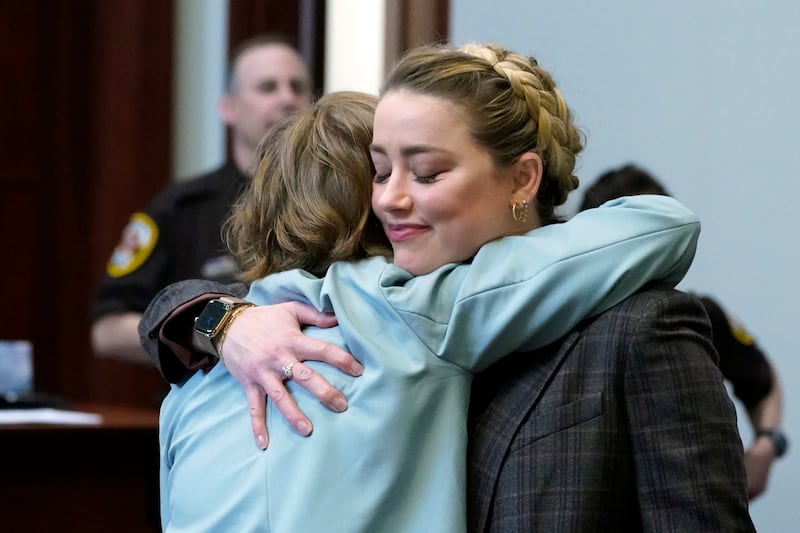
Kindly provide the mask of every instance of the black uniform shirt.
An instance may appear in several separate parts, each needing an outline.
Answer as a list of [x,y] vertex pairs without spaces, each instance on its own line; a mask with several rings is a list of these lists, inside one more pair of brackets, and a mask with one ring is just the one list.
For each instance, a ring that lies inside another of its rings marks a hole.
[[246,177],[230,162],[206,175],[170,186],[159,194],[144,211],[133,215],[109,261],[106,273],[94,300],[92,314],[94,319],[109,313],[130,311],[142,312],[160,289],[174,282],[185,279],[207,279],[230,283],[238,271],[235,261],[227,252],[221,236],[221,227],[231,207],[246,183]]
[[703,304],[712,324],[713,344],[719,354],[719,367],[722,374],[733,386],[735,396],[748,408],[752,408],[762,400],[771,390],[773,381],[770,366],[764,354],[756,344],[754,340],[743,328],[728,316],[716,301],[706,296],[700,296],[700,300]]

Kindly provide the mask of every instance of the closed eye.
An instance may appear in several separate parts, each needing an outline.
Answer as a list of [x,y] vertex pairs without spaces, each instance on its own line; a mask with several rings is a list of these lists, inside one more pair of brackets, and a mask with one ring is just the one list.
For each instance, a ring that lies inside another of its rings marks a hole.
[[419,183],[425,184],[429,184],[435,182],[440,173],[439,172],[424,176],[415,176],[415,180]]
[[268,94],[276,91],[278,86],[276,82],[271,80],[262,82],[258,85],[258,89],[260,93]]

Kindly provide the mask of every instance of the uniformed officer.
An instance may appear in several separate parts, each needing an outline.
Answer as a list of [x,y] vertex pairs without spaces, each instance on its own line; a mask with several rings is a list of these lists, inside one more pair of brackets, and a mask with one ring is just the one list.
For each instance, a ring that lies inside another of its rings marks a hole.
[[221,236],[221,229],[230,207],[244,186],[258,144],[268,129],[286,116],[311,105],[311,92],[307,69],[297,51],[285,41],[276,36],[261,35],[242,43],[232,55],[227,88],[219,103],[218,112],[231,133],[231,152],[229,160],[220,168],[191,180],[172,185],[163,191],[141,211],[133,214],[109,260],[104,278],[100,284],[92,308],[92,344],[95,354],[151,364],[138,340],[137,326],[142,312],[160,289],[175,281],[192,278],[232,281],[238,269],[234,260],[227,252]]
[[[780,428],[782,416],[782,393],[779,380],[774,367],[746,330],[713,299],[707,296],[699,296],[710,319],[714,346],[719,355],[719,368],[724,377],[731,383],[735,395],[746,409],[755,437],[750,447],[745,450],[745,462],[750,499],[755,498],[765,490],[772,463],[786,452],[788,445],[787,439]],[[604,172],[585,192],[580,210],[598,206],[606,201],[622,196],[638,194],[654,194],[669,195],[666,189],[648,172],[632,164]]]

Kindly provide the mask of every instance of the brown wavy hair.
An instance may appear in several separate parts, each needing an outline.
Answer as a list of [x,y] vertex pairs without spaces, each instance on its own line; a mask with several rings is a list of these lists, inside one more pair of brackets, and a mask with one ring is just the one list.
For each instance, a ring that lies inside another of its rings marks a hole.
[[391,250],[378,219],[371,213],[370,202],[374,169],[369,153],[376,98],[363,93],[344,91],[324,96],[309,109],[284,119],[265,136],[257,151],[256,170],[248,188],[241,195],[223,229],[226,242],[242,269],[241,279],[251,281],[275,272],[299,268],[322,277],[333,262],[379,255],[390,256]]

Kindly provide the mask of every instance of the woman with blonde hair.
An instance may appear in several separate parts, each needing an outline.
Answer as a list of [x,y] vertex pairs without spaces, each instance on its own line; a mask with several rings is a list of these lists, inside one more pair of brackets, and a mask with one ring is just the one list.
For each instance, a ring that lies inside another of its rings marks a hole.
[[[472,373],[517,350],[538,348],[558,339],[585,318],[607,310],[653,279],[676,284],[690,264],[699,227],[695,216],[671,198],[644,196],[612,203],[559,225],[553,211],[578,184],[573,169],[582,144],[566,104],[547,73],[528,58],[492,45],[458,50],[446,47],[421,48],[405,56],[390,74],[376,109],[370,153],[375,169],[371,204],[392,246],[393,262],[381,257],[325,263],[324,254],[301,269],[274,274],[253,281],[247,300],[261,304],[300,299],[321,311],[335,313],[340,327],[306,333],[346,348],[364,365],[364,373],[356,379],[313,366],[350,399],[348,410],[340,415],[324,409],[292,378],[314,365],[283,354],[266,364],[287,381],[291,397],[312,414],[317,428],[309,439],[298,436],[270,401],[270,446],[264,453],[245,441],[247,401],[233,376],[245,368],[229,347],[237,329],[208,332],[211,349],[225,352],[225,364],[195,375],[171,392],[163,406],[161,431],[163,520],[166,530],[187,528],[283,531],[462,531],[466,530],[466,414]],[[329,220],[325,197],[301,183],[303,172],[322,174],[344,162],[307,134],[292,137],[287,131],[304,122],[301,116],[270,136],[263,158],[256,178],[231,221],[232,244],[251,276],[268,274],[290,265],[273,266],[268,251],[295,245],[295,258],[309,250],[302,242],[322,231],[320,221]],[[280,158],[289,158],[288,139],[301,143],[298,157],[281,172]],[[266,194],[265,181],[293,178],[295,185]],[[735,427],[735,420],[724,405],[707,416]],[[326,128],[347,138],[351,131],[333,123]],[[336,186],[325,194],[358,200]],[[702,381],[709,398],[725,390]],[[349,242],[337,231],[321,242]],[[720,487],[721,478],[697,493]],[[369,230],[368,217],[355,217]],[[732,504],[720,513],[737,513]],[[699,360],[707,354],[693,347]],[[297,217],[287,215],[298,205]]]

